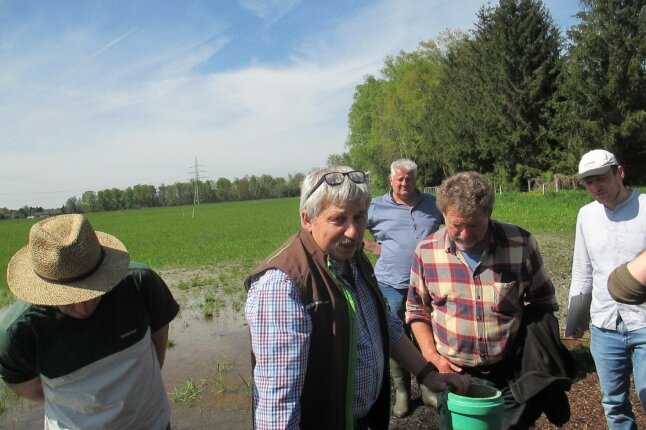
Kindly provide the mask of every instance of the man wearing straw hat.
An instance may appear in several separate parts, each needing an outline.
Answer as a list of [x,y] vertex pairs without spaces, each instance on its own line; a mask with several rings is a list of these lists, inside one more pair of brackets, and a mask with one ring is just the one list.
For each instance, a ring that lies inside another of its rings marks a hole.
[[123,243],[109,234],[94,231],[89,222],[81,215],[63,215],[40,221],[30,229],[28,245],[17,252],[9,262],[7,273],[8,286],[18,298],[0,325],[0,376],[13,392],[30,400],[45,403],[44,429],[169,429],[170,410],[160,371],[164,361],[169,324],[180,309],[164,282],[154,271],[129,261],[129,255]]

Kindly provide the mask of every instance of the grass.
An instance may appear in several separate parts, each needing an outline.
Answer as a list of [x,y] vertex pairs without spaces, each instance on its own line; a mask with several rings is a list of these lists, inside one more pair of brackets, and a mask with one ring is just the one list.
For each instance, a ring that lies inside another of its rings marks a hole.
[[238,375],[242,382],[245,388],[247,393],[250,393],[251,391],[251,384],[253,377],[250,373],[246,380],[241,374],[238,374]]
[[573,235],[575,228],[577,212],[580,208],[591,201],[592,201],[585,191],[561,191],[557,192],[547,192],[544,196],[541,192],[519,193],[509,193],[497,194],[492,218],[520,226],[533,233],[545,232],[554,233],[563,233],[567,235]]
[[[281,199],[201,205],[196,209],[195,219],[191,217],[191,207],[171,207],[86,214],[95,230],[107,232],[119,238],[128,248],[132,260],[145,263],[156,269],[171,268],[193,268],[217,265],[229,265],[235,268],[232,273],[221,275],[227,278],[243,279],[250,268],[299,228],[298,209],[298,198]],[[0,271],[0,305],[7,305],[15,300],[6,286],[6,268],[11,256],[27,243],[29,229],[37,220],[25,220],[0,221]],[[186,289],[205,283],[220,282],[216,279],[190,279],[181,287]]]
[[[95,229],[112,234],[122,240],[129,250],[132,260],[145,263],[156,269],[212,267],[226,267],[226,270],[214,270],[213,276],[194,277],[179,283],[177,288],[188,289],[212,283],[225,289],[224,294],[244,303],[244,289],[240,287],[249,270],[299,228],[298,198],[281,199],[211,204],[197,206],[195,218],[191,217],[191,207],[173,207],[97,213],[86,215]],[[534,233],[561,236],[568,242],[573,238],[577,210],[591,200],[584,191],[561,191],[548,193],[505,193],[497,195],[493,218],[517,224]],[[0,222],[0,268],[3,274],[0,278],[0,306],[14,301],[6,286],[6,267],[11,256],[27,242],[29,229],[37,220],[10,220]]]
[[205,385],[205,381],[201,380],[195,383],[192,378],[188,378],[183,384],[175,385],[172,391],[168,393],[169,400],[174,403],[182,403],[193,404],[197,402],[201,399],[201,393]]
[[209,320],[213,318],[215,311],[216,313],[215,307],[213,303],[208,303],[204,305],[203,306],[203,312],[204,318]]
[[186,290],[188,289],[212,284],[216,280],[212,277],[201,277],[195,274],[191,279],[187,281],[183,280],[178,283],[177,286],[180,290]]
[[209,290],[206,290],[204,294],[204,299],[205,303],[215,302],[215,295],[213,291]]
[[[210,275],[194,275],[189,279],[181,279],[176,286],[181,289],[205,288],[202,307],[204,318],[214,318],[228,303],[237,313],[243,308],[246,293],[242,283],[252,267],[299,228],[298,213],[298,198],[202,205],[197,208],[195,218],[191,217],[191,207],[158,208],[118,212],[88,214],[88,218],[96,229],[115,235],[128,247],[132,260],[143,262],[156,269],[195,268],[205,269]],[[549,273],[554,283],[561,308],[557,315],[563,326],[568,291],[576,215],[580,207],[591,201],[584,191],[563,191],[556,193],[505,193],[496,195],[496,202],[493,218],[521,226],[534,234],[538,242]],[[11,256],[26,243],[29,229],[36,220],[0,221],[0,270],[4,271],[0,279],[0,305],[11,303],[13,299],[6,286],[6,267]],[[169,394],[170,401],[192,404],[200,400],[206,381],[189,379],[174,387]],[[221,393],[227,389],[224,377],[231,367],[225,362],[216,364],[214,379],[216,388]],[[592,366],[587,347],[575,351],[576,360]],[[11,399],[11,395],[0,391],[0,411]],[[239,375],[249,391],[251,380]],[[172,348],[175,343],[169,339],[167,347]]]
[[215,374],[214,378],[216,393],[222,393],[227,391],[227,387],[226,383],[224,379],[226,374],[228,373],[231,368],[231,364],[225,360],[216,364]]

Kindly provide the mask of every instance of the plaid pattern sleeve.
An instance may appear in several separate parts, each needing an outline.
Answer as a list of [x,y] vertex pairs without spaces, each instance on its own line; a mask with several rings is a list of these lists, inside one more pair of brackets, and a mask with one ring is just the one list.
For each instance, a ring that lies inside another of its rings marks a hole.
[[432,328],[438,352],[456,364],[463,366],[477,366],[494,364],[503,358],[507,344],[513,339],[519,326],[523,307],[526,302],[543,304],[555,310],[558,308],[553,285],[548,276],[535,240],[527,231],[513,225],[491,221],[490,226],[491,230],[490,241],[473,272],[443,228],[419,243],[413,259],[410,285],[407,302],[407,323],[420,321],[429,324]]
[[299,429],[300,409],[299,400],[304,385],[309,347],[309,338],[312,328],[310,319],[304,307],[299,301],[296,289],[287,275],[279,270],[269,270],[251,282],[245,309],[246,316],[250,331],[253,351],[256,361],[253,377],[254,429]]

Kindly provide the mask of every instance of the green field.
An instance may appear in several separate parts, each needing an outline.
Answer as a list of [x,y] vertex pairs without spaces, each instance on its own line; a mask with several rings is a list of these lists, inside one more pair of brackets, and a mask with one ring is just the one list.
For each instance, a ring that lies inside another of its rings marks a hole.
[[[238,267],[250,268],[299,228],[298,198],[212,204],[196,206],[194,215],[192,206],[95,213],[87,215],[95,229],[115,235],[127,246],[133,260],[146,263],[156,269],[181,268],[220,268],[234,264]],[[590,200],[583,191],[563,191],[544,195],[532,193],[509,193],[498,195],[493,218],[517,224],[536,234],[555,284],[565,284],[568,277],[576,215],[579,208]],[[6,286],[6,269],[8,261],[16,251],[27,243],[29,228],[38,220],[0,221],[0,265],[2,272],[0,279],[0,304],[10,303],[13,299]]]

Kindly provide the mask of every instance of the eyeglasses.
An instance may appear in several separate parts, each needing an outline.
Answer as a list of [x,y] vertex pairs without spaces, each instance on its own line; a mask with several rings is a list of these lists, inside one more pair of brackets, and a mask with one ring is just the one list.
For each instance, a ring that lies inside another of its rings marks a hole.
[[366,177],[364,172],[359,171],[355,171],[343,172],[332,172],[324,174],[318,181],[310,191],[304,201],[306,201],[321,185],[324,182],[331,186],[337,186],[343,183],[346,176],[353,182],[357,184],[361,184],[366,182]]

